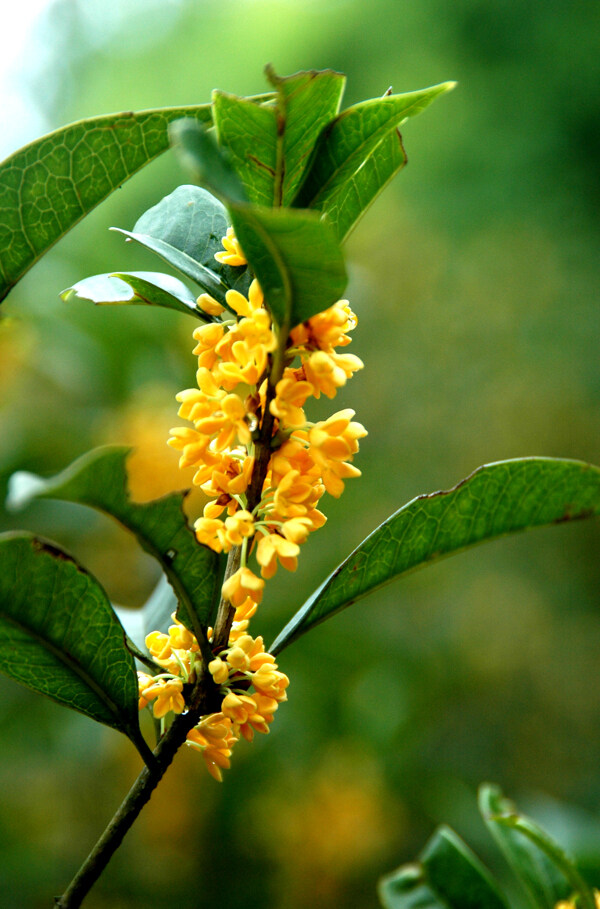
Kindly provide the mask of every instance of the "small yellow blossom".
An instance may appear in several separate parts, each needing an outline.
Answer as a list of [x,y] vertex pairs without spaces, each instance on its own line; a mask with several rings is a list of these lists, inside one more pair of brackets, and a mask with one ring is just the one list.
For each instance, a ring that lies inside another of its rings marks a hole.
[[197,304],[202,311],[211,316],[218,316],[224,312],[225,308],[220,304],[210,295],[206,293],[201,293],[196,301]]
[[231,751],[238,738],[230,718],[219,712],[203,718],[200,723],[187,733],[187,744],[200,751],[208,770],[217,781],[222,782],[222,775],[221,770],[230,768]]
[[153,710],[154,715],[158,720],[171,711],[179,715],[185,708],[185,703],[182,692],[183,687],[183,683],[181,679],[173,678],[151,678],[151,683],[144,688],[140,695],[146,702],[154,701]]
[[297,558],[301,548],[295,543],[273,532],[267,536],[261,536],[257,546],[256,557],[261,569],[261,576],[266,579],[270,579],[277,572],[277,559],[285,569],[292,572],[297,570]]
[[313,386],[307,381],[298,381],[293,370],[286,370],[283,378],[276,384],[276,395],[270,405],[271,413],[279,419],[285,427],[294,428],[301,427],[306,424],[306,417],[303,408],[306,401],[314,392]]
[[233,290],[226,291],[226,299],[228,306],[236,312],[238,316],[246,317],[250,317],[258,310],[263,308],[264,300],[264,296],[261,288],[256,278],[250,285],[247,298],[242,295],[239,291]]
[[242,266],[248,263],[235,236],[233,226],[227,229],[226,235],[221,241],[225,251],[217,252],[214,257],[219,263],[234,266]]
[[259,604],[262,598],[264,585],[264,581],[257,577],[251,570],[246,567],[241,567],[224,582],[222,589],[222,595],[227,600],[235,607],[241,606],[245,601],[248,596],[256,603]]

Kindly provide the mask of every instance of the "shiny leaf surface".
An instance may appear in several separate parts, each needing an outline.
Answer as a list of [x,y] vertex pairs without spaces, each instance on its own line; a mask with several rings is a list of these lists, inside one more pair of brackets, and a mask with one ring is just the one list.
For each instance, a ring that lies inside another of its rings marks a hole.
[[295,615],[270,648],[271,652],[277,652],[313,627],[372,591],[409,571],[480,542],[530,527],[579,519],[600,514],[600,468],[581,462],[547,458],[527,458],[495,463],[481,467],[451,490],[420,496],[401,508],[372,533],[330,576]]

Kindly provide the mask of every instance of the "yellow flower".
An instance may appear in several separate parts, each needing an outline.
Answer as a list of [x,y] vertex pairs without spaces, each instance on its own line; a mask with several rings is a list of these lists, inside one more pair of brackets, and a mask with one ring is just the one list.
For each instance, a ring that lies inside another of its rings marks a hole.
[[276,665],[271,666],[264,664],[252,675],[252,683],[254,687],[258,692],[279,702],[287,700],[287,696],[285,690],[289,685],[289,680],[287,676],[277,670]]
[[230,548],[233,546],[238,546],[242,544],[244,538],[250,537],[255,533],[254,523],[254,519],[251,513],[246,510],[240,510],[225,520],[223,532],[223,536]]
[[222,451],[232,445],[235,441],[236,437],[242,445],[249,445],[252,438],[243,401],[235,394],[227,394],[219,401],[219,409],[214,411],[211,415],[195,420],[196,427],[199,432],[212,437],[213,435],[218,434],[214,442],[214,446],[217,451]]
[[222,522],[217,519],[212,519],[207,517],[203,517],[196,520],[194,524],[194,528],[198,542],[208,547],[219,554],[223,549],[223,544],[220,538],[219,533],[222,527]]
[[160,678],[152,680],[152,684],[144,688],[143,693],[141,696],[146,702],[154,700],[153,710],[154,716],[158,719],[163,718],[170,710],[179,715],[185,708],[185,702],[182,694],[183,684],[182,680],[173,678],[169,679]]
[[193,332],[193,337],[198,343],[193,350],[193,354],[198,356],[198,366],[211,370],[219,361],[219,355],[216,350],[217,346],[223,339],[226,333],[225,326],[221,323],[212,323],[198,328]]
[[257,545],[256,558],[261,568],[261,576],[266,579],[270,579],[277,572],[277,559],[287,571],[297,571],[297,559],[300,549],[297,544],[273,532],[267,536],[262,535]]
[[306,322],[292,330],[291,335],[292,341],[295,346],[311,347],[329,351],[336,347],[348,345],[352,340],[345,334],[357,325],[357,318],[351,309],[347,300],[340,300],[328,309],[312,317]]
[[338,389],[346,384],[347,379],[351,377],[352,373],[365,366],[359,358],[351,354],[339,354],[317,350],[310,355],[303,363],[306,378],[314,388],[314,397],[319,398],[322,391],[328,398],[333,398],[336,394]]
[[218,262],[232,266],[239,266],[246,265],[247,261],[235,236],[233,226],[227,229],[226,235],[221,241],[225,251],[217,252],[214,257]]
[[219,712],[202,718],[201,722],[187,734],[187,744],[200,751],[209,772],[217,781],[222,782],[222,775],[221,770],[230,768],[231,751],[238,738],[230,718]]
[[226,662],[219,658],[217,658],[208,663],[208,669],[211,674],[216,685],[221,685],[225,684],[229,677],[229,669]]
[[241,567],[224,582],[222,589],[222,595],[227,600],[235,607],[240,607],[245,601],[247,597],[250,597],[254,603],[259,604],[262,598],[264,585],[264,581],[257,577],[251,570],[246,567]]
[[258,310],[263,308],[264,300],[264,296],[261,288],[256,278],[250,285],[247,298],[242,295],[239,291],[233,290],[227,291],[226,296],[227,303],[239,316],[250,317]]
[[200,309],[209,315],[214,316],[218,316],[224,312],[225,308],[220,304],[210,295],[206,293],[201,293],[197,299],[196,302]]
[[308,397],[312,395],[314,391],[313,386],[307,381],[297,380],[293,370],[288,369],[281,380],[276,384],[276,397],[271,401],[270,408],[271,413],[279,419],[284,426],[292,428],[302,427],[307,423],[303,407]]

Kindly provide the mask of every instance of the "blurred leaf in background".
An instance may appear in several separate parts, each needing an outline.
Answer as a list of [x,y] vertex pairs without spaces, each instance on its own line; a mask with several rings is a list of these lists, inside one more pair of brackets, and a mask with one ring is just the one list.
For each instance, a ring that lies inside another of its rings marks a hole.
[[[19,137],[14,146],[71,121],[105,112],[204,103],[215,87],[241,96],[266,90],[260,70],[270,60],[279,72],[328,67],[348,74],[344,104],[455,78],[460,85],[437,111],[408,122],[401,130],[409,164],[357,227],[348,243],[349,299],[360,320],[354,343],[366,366],[339,407],[352,406],[370,431],[361,451],[362,481],[329,507],[329,522],[293,580],[275,579],[258,630],[270,640],[327,573],[389,513],[417,494],[451,486],[482,463],[530,454],[600,460],[598,140],[600,11],[598,5],[446,2],[250,0],[246,3],[59,0],[48,5],[24,62],[23,90],[32,108],[32,133]],[[138,908],[174,901],[183,909],[214,904],[228,881],[228,907],[371,907],[376,877],[417,854],[437,823],[449,822],[501,876],[473,802],[477,784],[494,778],[533,815],[543,805],[548,829],[584,858],[592,879],[600,879],[597,650],[600,529],[591,523],[535,531],[444,562],[377,593],[369,603],[369,622],[358,621],[359,603],[285,652],[281,668],[294,679],[288,707],[270,741],[241,752],[223,788],[199,775],[194,757],[182,753],[89,902],[90,909]],[[169,152],[124,186],[39,262],[2,305],[0,324],[0,491],[15,469],[51,476],[98,443],[138,444],[130,482],[141,499],[182,485],[176,454],[164,444],[176,414],[175,392],[193,382],[192,319],[154,307],[102,307],[58,299],[59,292],[89,274],[155,270],[156,258],[106,229],[113,224],[130,231],[141,214],[188,179]],[[9,909],[46,906],[49,880],[59,888],[119,802],[140,764],[117,734],[70,715],[1,679],[0,729],[3,737],[0,883]],[[19,525],[58,540],[96,575],[117,604],[141,605],[157,581],[156,567],[117,526],[74,505],[39,501],[19,517]],[[567,801],[580,805],[587,822],[573,825]],[[161,830],[161,861],[147,860]],[[0,530],[15,526],[14,516],[1,512]]]

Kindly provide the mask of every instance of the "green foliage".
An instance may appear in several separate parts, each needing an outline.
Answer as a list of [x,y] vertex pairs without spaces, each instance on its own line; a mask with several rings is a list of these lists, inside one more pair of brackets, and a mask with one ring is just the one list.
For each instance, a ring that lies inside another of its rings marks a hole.
[[0,544],[0,669],[9,677],[58,702],[126,734],[135,742],[139,743],[137,683],[132,655],[125,646],[124,632],[101,585],[68,555],[53,544],[24,533],[1,535]]
[[211,191],[226,203],[236,235],[264,293],[266,304],[281,329],[291,328],[330,306],[339,299],[346,285],[346,276],[342,252],[329,225],[323,222],[316,213],[253,206],[236,201],[240,196],[236,174],[228,158],[194,120],[175,124],[172,132],[175,140],[185,151],[185,161],[191,161],[191,172],[205,182]]
[[120,273],[96,275],[82,280],[61,293],[61,298],[68,303],[75,299],[90,302],[99,305],[139,304],[163,307],[188,314],[206,321],[208,318],[197,305],[195,297],[181,281],[168,275],[152,272],[140,272],[136,273]]
[[393,176],[407,161],[396,131],[401,123],[425,109],[436,97],[453,88],[455,83],[447,82],[424,90],[366,101],[342,112],[325,130],[316,149],[312,166],[294,204],[303,207],[315,208],[327,215],[340,241],[344,239],[360,217]]
[[404,866],[381,880],[378,889],[381,902],[385,909],[507,909],[507,904],[490,874],[477,857],[461,839],[449,828],[443,826],[438,828],[428,842],[415,865]]
[[600,469],[582,462],[545,458],[527,458],[493,464],[481,467],[451,490],[421,496],[404,506],[381,525],[337,568],[296,614],[276,639],[271,649],[275,654],[310,629],[384,584],[409,571],[476,543],[530,527],[578,519],[600,513]]
[[192,185],[181,185],[143,214],[134,225],[134,233],[161,240],[185,254],[205,268],[209,269],[228,288],[235,288],[244,294],[250,282],[247,268],[243,266],[232,267],[215,260],[215,253],[222,251],[222,239],[226,233],[229,223],[227,212],[223,204],[203,188]]
[[207,124],[211,122],[210,104],[178,108],[166,108],[135,113],[118,113],[79,121],[40,138],[9,157],[0,166],[0,301],[4,298],[21,277],[58,239],[131,176],[168,148],[168,124],[182,117],[190,117]]
[[531,905],[537,909],[553,909],[558,901],[565,898],[572,891],[579,893],[581,909],[595,909],[594,897],[580,876],[573,862],[558,845],[537,825],[527,818],[519,814],[512,802],[505,798],[497,786],[485,785],[480,788],[479,799],[480,811],[490,831],[525,890]]
[[267,75],[276,89],[275,103],[261,105],[221,92],[213,93],[213,116],[219,143],[230,152],[231,163],[241,178],[249,200],[255,204],[269,207],[290,206],[311,160],[315,143],[321,132],[338,112],[346,77],[333,71],[301,72],[286,78],[278,77],[271,68],[267,68]]
[[220,576],[218,555],[197,543],[183,512],[183,494],[177,492],[144,504],[131,502],[128,494],[126,460],[130,449],[114,446],[108,446],[87,453],[56,477],[46,480],[20,472],[12,478],[9,503],[13,508],[22,507],[34,497],[56,499],[86,505],[110,515],[135,534],[141,546],[160,563],[178,599],[178,619],[201,640],[210,621],[218,598]]
[[[381,902],[385,909],[504,909],[508,903],[485,867],[457,835],[446,826],[437,829],[414,864],[406,865],[380,880],[378,890]],[[513,804],[504,798],[498,787],[486,784],[480,788],[479,804],[482,815],[490,831],[507,858],[513,870],[524,886],[532,909],[553,909],[560,900],[576,897],[580,909],[595,909],[594,895],[579,874],[575,864],[541,827],[518,812]]]

